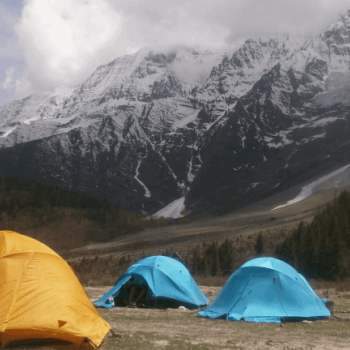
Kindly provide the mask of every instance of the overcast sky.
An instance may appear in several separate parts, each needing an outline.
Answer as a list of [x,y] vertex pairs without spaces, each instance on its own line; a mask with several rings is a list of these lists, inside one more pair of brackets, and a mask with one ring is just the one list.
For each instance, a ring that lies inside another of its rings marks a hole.
[[215,48],[228,47],[231,51],[238,47],[245,38],[288,33],[310,36],[318,34],[350,8],[349,0],[22,0],[0,0],[0,105],[15,99],[23,98],[34,92],[52,90],[61,85],[76,86],[89,76],[99,65],[107,63],[119,56],[134,52],[143,46],[159,46],[181,44]]

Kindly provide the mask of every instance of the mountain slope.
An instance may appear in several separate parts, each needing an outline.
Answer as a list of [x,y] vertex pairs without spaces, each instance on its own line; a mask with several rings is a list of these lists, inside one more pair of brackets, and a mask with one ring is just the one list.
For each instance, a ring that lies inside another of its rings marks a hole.
[[[291,70],[284,72],[278,64],[259,81],[247,95],[238,100],[235,110],[228,115],[228,122],[213,137],[204,151],[203,166],[193,183],[187,198],[187,206],[219,214],[238,208],[300,183],[321,173],[347,164],[349,157],[349,117],[350,108],[342,105],[327,109],[322,109],[310,106],[309,101],[318,91],[322,91],[318,80],[305,74],[297,74]],[[299,91],[308,90],[307,98]]]
[[230,58],[223,52],[217,52],[178,47],[162,52],[142,50],[135,54],[121,57],[97,69],[89,79],[72,91],[60,89],[52,93],[33,95],[24,100],[12,102],[0,108],[0,172],[9,175],[19,175],[107,198],[126,209],[137,211],[145,215],[154,214],[176,200],[185,197],[185,207],[195,213],[224,213],[302,182],[320,173],[329,171],[346,164],[348,152],[350,70],[350,11],[317,37],[310,39],[287,36],[272,38],[248,39]]

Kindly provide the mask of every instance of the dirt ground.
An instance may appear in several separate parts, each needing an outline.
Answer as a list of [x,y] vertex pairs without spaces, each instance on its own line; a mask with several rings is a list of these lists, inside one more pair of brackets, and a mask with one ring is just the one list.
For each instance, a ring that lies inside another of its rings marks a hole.
[[[264,324],[205,319],[198,316],[196,311],[173,309],[160,310],[156,309],[132,309],[126,308],[98,309],[101,315],[112,327],[115,332],[121,334],[121,338],[106,338],[100,350],[121,349],[167,349],[182,349],[270,349],[292,350],[303,349],[350,349],[350,292],[338,292],[334,290],[317,290],[316,292],[321,298],[328,294],[328,299],[335,302],[335,317],[320,321],[277,324]],[[85,287],[92,302],[103,295],[111,287]],[[213,300],[221,288],[200,286],[201,290]]]

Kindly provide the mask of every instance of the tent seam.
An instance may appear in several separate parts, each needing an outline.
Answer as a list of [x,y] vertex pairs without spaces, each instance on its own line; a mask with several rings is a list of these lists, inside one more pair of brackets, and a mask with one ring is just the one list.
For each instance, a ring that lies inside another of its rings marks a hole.
[[[277,271],[277,272],[282,274],[292,279],[295,279],[292,277],[287,273],[283,271],[278,270],[280,269],[275,269],[274,267],[260,266],[246,266],[244,267],[239,268],[241,269],[246,268],[259,267],[257,268],[267,269],[273,271]],[[257,275],[259,274],[254,274]]]
[[286,315],[286,317],[289,317],[288,313],[286,311],[283,306],[282,302],[281,302],[279,294],[277,289],[276,282],[277,277],[274,276],[273,279],[274,277],[274,284],[277,296],[281,306]]
[[44,252],[32,251],[26,251],[22,252],[19,252],[11,254],[4,255],[0,257],[0,259],[5,258],[12,257],[17,255],[26,254],[43,254],[61,258],[58,254],[53,254]]
[[[229,316],[229,315],[232,311],[233,309],[238,303],[242,298],[243,291],[244,291],[250,281],[252,277],[251,273],[249,276],[249,278],[246,282],[244,288],[243,287],[242,292],[239,298],[230,309],[230,310],[227,315]],[[243,314],[242,317],[243,318],[244,318]]]
[[11,312],[16,298],[17,292],[19,289],[20,285],[21,285],[28,267],[28,265],[30,261],[34,254],[34,252],[31,252],[27,257],[27,258],[24,263],[24,268],[21,277],[17,282],[15,287],[13,291],[13,297],[8,309],[7,313],[4,319],[4,321],[5,329],[2,331],[4,332],[6,331],[9,320],[10,312]]

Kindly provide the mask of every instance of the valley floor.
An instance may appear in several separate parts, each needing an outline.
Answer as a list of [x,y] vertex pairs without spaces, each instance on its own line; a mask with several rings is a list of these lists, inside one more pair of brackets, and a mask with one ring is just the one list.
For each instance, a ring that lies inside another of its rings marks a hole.
[[[335,316],[326,320],[301,323],[284,323],[282,327],[276,324],[260,324],[206,319],[198,317],[195,311],[144,309],[115,308],[111,310],[99,309],[101,316],[109,322],[115,332],[121,334],[121,338],[106,338],[100,350],[121,349],[182,349],[278,349],[282,350],[317,349],[349,349],[350,339],[350,290],[341,291],[331,287],[313,285],[320,297],[327,298],[335,303]],[[281,195],[232,214],[221,217],[203,219],[181,225],[174,225],[147,230],[134,234],[120,237],[111,242],[91,245],[70,251],[65,258],[73,263],[85,258],[96,259],[96,256],[107,258],[132,254],[136,260],[138,255],[154,255],[170,248],[177,251],[186,250],[191,246],[214,240],[222,241],[227,238],[239,238],[249,240],[254,244],[256,235],[262,230],[266,239],[270,235],[270,240],[284,232],[287,233],[302,220],[310,222],[318,211],[333,200],[336,194],[334,190],[316,193],[300,202],[275,210],[271,210],[277,206],[288,202]],[[110,287],[100,287],[101,283],[95,275],[89,275],[85,288],[91,300],[94,301],[104,294]],[[214,300],[221,287],[212,287],[201,286],[202,291]],[[123,267],[116,275],[110,274],[107,279],[111,285],[127,268]],[[197,278],[197,282],[201,285],[208,283]],[[106,265],[105,270],[111,267]],[[88,264],[86,259],[83,263]]]
[[[68,261],[80,260],[84,257],[96,257],[121,256],[132,253],[136,256],[146,256],[160,254],[167,249],[183,251],[204,242],[215,241],[223,242],[227,238],[237,238],[245,240],[251,240],[251,244],[255,244],[255,238],[260,231],[268,239],[277,236],[281,239],[302,221],[309,222],[314,218],[315,214],[335,197],[335,189],[316,193],[299,202],[274,210],[276,206],[286,203],[288,199],[282,193],[237,212],[223,216],[199,219],[189,223],[165,226],[157,228],[147,229],[137,233],[118,237],[114,241],[103,243],[92,243],[84,247],[68,251],[61,254]],[[340,188],[336,193],[340,194]]]

